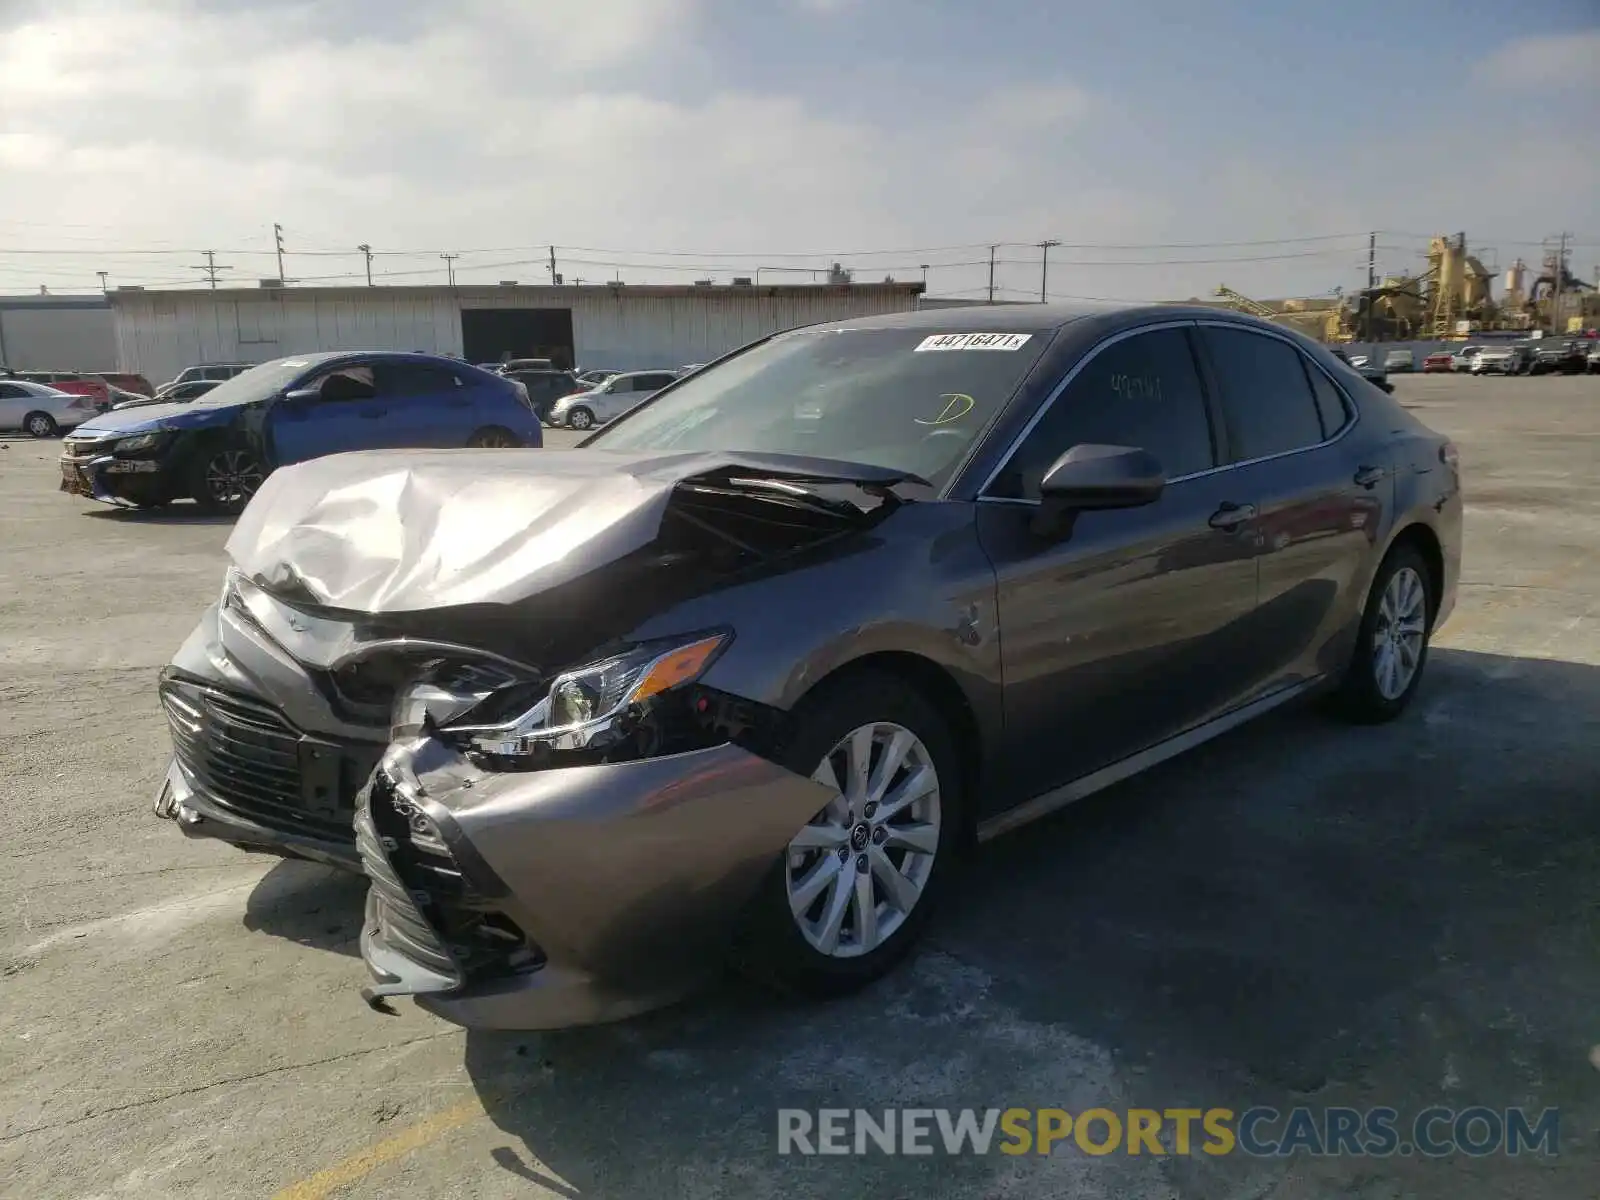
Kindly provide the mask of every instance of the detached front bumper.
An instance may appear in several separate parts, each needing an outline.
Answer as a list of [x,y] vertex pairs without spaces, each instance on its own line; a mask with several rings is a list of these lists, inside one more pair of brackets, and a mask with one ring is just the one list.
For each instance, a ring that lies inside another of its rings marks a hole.
[[357,845],[371,882],[361,945],[373,982],[362,994],[377,1008],[390,996],[411,995],[427,1010],[469,1028],[548,1029],[620,1019],[680,999],[716,973],[755,888],[795,834],[830,798],[826,788],[731,744],[635,762],[505,773],[484,772],[435,738],[392,746],[363,795],[356,819]]

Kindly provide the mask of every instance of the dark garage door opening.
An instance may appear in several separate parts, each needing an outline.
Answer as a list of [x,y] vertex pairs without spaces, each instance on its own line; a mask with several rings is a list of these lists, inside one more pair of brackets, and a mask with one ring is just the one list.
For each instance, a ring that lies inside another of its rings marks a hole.
[[574,344],[571,309],[463,309],[462,314],[463,353],[467,361],[474,363],[495,363],[510,358],[550,358],[557,368],[571,368],[574,364]]

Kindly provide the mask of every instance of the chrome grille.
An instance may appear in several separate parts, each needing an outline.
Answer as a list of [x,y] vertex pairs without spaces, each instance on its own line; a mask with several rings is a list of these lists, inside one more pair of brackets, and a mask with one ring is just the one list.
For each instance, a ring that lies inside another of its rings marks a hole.
[[305,736],[268,704],[242,696],[169,679],[163,681],[160,692],[179,763],[203,797],[248,819],[280,831],[349,842],[355,794],[378,754],[376,747],[366,754]]

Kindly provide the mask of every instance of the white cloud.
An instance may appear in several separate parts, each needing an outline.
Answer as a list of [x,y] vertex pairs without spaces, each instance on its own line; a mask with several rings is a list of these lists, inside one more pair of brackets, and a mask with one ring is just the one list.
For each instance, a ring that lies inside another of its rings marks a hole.
[[1600,29],[1568,33],[1526,36],[1508,42],[1478,64],[1478,74],[1487,81],[1505,89],[1537,91],[1541,90],[1600,87]]
[[[987,281],[987,244],[999,239],[1126,243],[1285,237],[1364,227],[1473,229],[1474,220],[1525,238],[1562,219],[1524,185],[1559,167],[1568,197],[1597,194],[1592,159],[1537,138],[1516,137],[1485,176],[1479,140],[1461,148],[1448,135],[1404,148],[1377,143],[1350,161],[1311,144],[1299,156],[1262,163],[1228,143],[1225,124],[1201,168],[1185,168],[1162,122],[1139,116],[1136,97],[1091,94],[1068,76],[964,82],[965,91],[858,104],[823,77],[795,88],[723,83],[707,46],[708,0],[457,0],[448,15],[431,0],[54,0],[20,11],[0,3],[0,179],[0,246],[95,250],[57,258],[0,256],[0,291],[96,286],[95,270],[110,270],[113,283],[191,278],[199,248],[228,249],[238,280],[274,273],[270,224],[285,225],[292,277],[360,272],[359,242],[385,250],[435,248],[425,256],[379,258],[378,272],[444,271],[438,249],[469,251],[456,265],[461,279],[541,278],[542,245],[556,242],[568,277],[679,279],[752,273],[755,267],[795,264],[709,253],[975,244],[967,251],[853,259],[860,278],[917,277],[919,260],[934,261],[934,290],[980,289]],[[1173,296],[1208,291],[1220,277],[1243,290],[1282,293],[1287,278],[1350,284],[1359,248],[1327,259],[1237,265],[1087,266],[1084,261],[1129,256],[1064,248],[1051,252],[1051,290],[1071,295]],[[1027,295],[1037,287],[1036,250],[1003,249],[999,280]],[[649,249],[708,252],[681,260],[635,253]],[[297,255],[299,249],[347,247],[348,257]],[[166,246],[172,256],[131,255],[126,248]],[[1569,227],[1593,226],[1582,207],[1565,218]]]

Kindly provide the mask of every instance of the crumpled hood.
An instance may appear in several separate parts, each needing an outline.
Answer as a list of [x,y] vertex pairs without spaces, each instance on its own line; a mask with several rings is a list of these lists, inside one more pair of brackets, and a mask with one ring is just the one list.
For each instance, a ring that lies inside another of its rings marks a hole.
[[244,511],[227,543],[227,554],[245,575],[269,591],[337,609],[376,614],[521,600],[576,578],[645,546],[656,537],[674,488],[681,482],[734,467],[777,478],[842,480],[887,486],[914,476],[884,468],[794,456],[729,453],[660,454],[583,450],[467,450],[346,452],[287,467],[272,474]]

